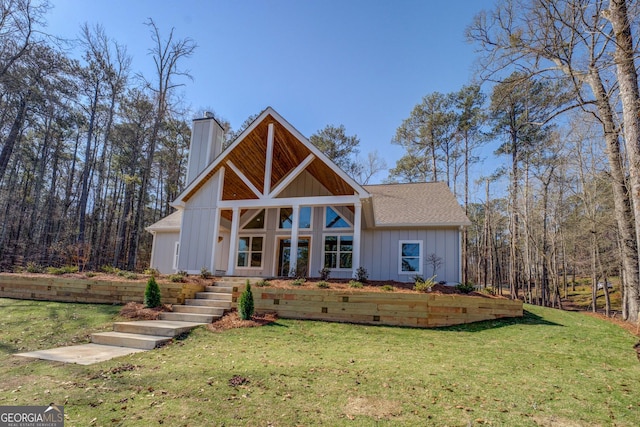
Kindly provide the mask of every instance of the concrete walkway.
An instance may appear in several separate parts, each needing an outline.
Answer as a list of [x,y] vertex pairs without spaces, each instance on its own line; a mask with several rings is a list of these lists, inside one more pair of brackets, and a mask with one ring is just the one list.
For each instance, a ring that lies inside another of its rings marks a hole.
[[63,347],[51,349],[15,354],[15,356],[40,359],[68,363],[74,363],[82,365],[89,365],[109,360],[113,358],[145,351],[148,350],[102,345],[90,343],[81,345]]
[[187,299],[185,305],[173,305],[174,312],[165,312],[160,314],[160,320],[150,320],[123,322],[116,322],[113,326],[113,331],[96,333],[91,336],[91,344],[78,345],[16,354],[16,356],[87,365],[97,363],[118,357],[149,350],[163,346],[178,336],[188,332],[198,326],[206,324],[221,317],[225,311],[231,309],[233,287],[239,279],[231,278],[222,280],[212,286],[206,286],[204,292],[198,292],[194,299]]
[[102,362],[113,358],[150,350],[165,345],[178,335],[188,332],[195,327],[205,324],[195,322],[160,320],[121,322],[114,323],[114,331],[91,334],[92,343],[16,354],[16,356],[87,365]]

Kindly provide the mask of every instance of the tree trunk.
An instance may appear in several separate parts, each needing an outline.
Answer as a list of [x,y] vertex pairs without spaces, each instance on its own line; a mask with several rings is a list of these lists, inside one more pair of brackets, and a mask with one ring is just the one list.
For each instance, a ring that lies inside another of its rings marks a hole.
[[[635,63],[636,50],[634,46],[627,8],[625,0],[611,0],[610,2],[607,16],[611,23],[614,31],[616,43],[616,51],[614,56],[616,61],[616,71],[623,113],[625,145],[629,161],[629,178],[633,211],[635,219],[635,227],[636,239],[640,238],[640,102],[640,92],[638,86],[638,78]],[[635,280],[626,282],[627,292],[626,303],[628,307],[630,321],[637,322],[640,309],[640,285],[639,280],[636,276]],[[640,248],[640,242],[636,241],[636,248]]]
[[[588,80],[596,99],[596,104],[604,132],[611,177],[611,182],[613,191],[615,216],[621,240],[622,249],[626,296],[624,303],[627,307],[629,321],[635,322],[638,320],[638,290],[640,283],[638,260],[638,249],[635,231],[635,224],[627,189],[619,140],[615,125],[614,116],[608,96],[605,90],[598,70],[592,67],[588,76]],[[631,292],[636,292],[630,295],[626,295]]]
[[84,257],[85,245],[86,211],[88,201],[89,187],[89,178],[92,167],[91,152],[91,147],[93,136],[96,112],[99,94],[99,83],[95,84],[93,98],[91,104],[90,116],[85,149],[85,161],[82,176],[82,181],[81,194],[79,204],[79,223],[77,243],[78,243],[78,255],[80,260]]
[[0,183],[2,181],[12,153],[17,142],[25,120],[28,101],[31,92],[29,91],[27,94],[22,96],[18,105],[16,115],[9,133],[0,153]]

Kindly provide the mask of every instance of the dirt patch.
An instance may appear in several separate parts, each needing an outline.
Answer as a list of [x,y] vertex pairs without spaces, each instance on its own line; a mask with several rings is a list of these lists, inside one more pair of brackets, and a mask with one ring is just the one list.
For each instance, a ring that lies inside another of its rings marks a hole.
[[[335,290],[374,292],[389,293],[420,293],[414,289],[414,284],[401,282],[389,281],[368,281],[360,288],[355,288],[350,286],[350,280],[330,279],[326,281],[329,285],[328,289]],[[268,287],[272,288],[293,289],[318,289],[318,284],[322,280],[313,278],[305,280],[303,283],[296,285],[294,280],[286,279],[267,279]],[[490,298],[505,298],[501,296],[496,296],[479,292],[471,292],[466,294],[460,291],[456,287],[440,284],[434,284],[430,292],[434,294],[451,294],[475,296]],[[256,286],[256,284],[251,285]]]
[[353,419],[359,415],[372,417],[378,419],[388,419],[392,417],[400,415],[402,406],[399,402],[391,400],[377,398],[357,397],[349,397],[344,412],[348,419]]
[[221,332],[225,330],[239,328],[255,327],[267,325],[275,322],[278,318],[275,313],[263,313],[254,315],[251,320],[244,320],[240,319],[237,310],[232,310],[224,315],[223,317],[212,323],[207,325],[207,329],[213,332]]
[[172,312],[172,306],[168,304],[163,304],[162,306],[155,308],[146,308],[143,304],[135,302],[130,302],[125,304],[120,311],[120,316],[128,319],[137,320],[157,320],[162,312]]

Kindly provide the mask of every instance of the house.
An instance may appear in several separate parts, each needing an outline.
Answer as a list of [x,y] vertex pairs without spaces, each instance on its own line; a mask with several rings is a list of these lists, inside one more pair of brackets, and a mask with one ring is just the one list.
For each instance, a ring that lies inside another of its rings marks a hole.
[[461,230],[470,223],[454,196],[443,182],[361,186],[339,168],[275,111],[269,106],[227,147],[223,150],[223,130],[214,118],[194,119],[187,175],[188,185],[173,203],[176,211],[146,229],[154,235],[150,266],[165,274],[180,271],[198,275],[203,268],[219,275],[261,277],[293,276],[316,277],[325,266],[330,269],[332,278],[352,278],[362,266],[372,280],[413,281],[416,275],[427,277],[436,276],[436,280],[457,283],[461,276]]

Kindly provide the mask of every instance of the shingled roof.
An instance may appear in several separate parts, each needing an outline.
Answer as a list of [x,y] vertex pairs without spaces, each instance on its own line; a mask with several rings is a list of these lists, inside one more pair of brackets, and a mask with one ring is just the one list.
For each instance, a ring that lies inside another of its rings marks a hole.
[[150,232],[159,232],[180,231],[181,224],[182,218],[182,210],[178,210],[163,218],[157,222],[147,227],[146,230]]
[[426,183],[412,183],[373,185],[363,186],[371,194],[375,227],[405,227],[428,226],[467,226],[472,225],[455,197],[444,182],[430,182]]

